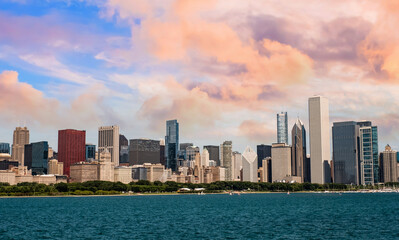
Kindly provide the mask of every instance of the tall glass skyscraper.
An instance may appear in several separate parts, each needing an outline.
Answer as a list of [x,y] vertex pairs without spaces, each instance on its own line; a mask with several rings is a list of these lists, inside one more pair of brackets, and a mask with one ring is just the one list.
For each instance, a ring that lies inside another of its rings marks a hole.
[[305,176],[305,170],[306,148],[306,131],[303,123],[298,118],[292,129],[292,149],[291,154],[292,152],[291,164],[292,176],[298,176],[302,178],[302,182],[309,181],[310,177],[311,176]]
[[175,120],[168,120],[166,123],[166,127],[165,146],[165,153],[167,164],[167,168],[173,169],[171,170],[176,172],[177,168],[177,156],[179,144],[179,123]]
[[47,141],[43,141],[41,142],[37,142],[25,145],[24,154],[24,162],[28,169],[31,169],[33,175],[38,175],[47,174],[48,166],[48,143]]
[[277,142],[280,143],[284,143],[288,144],[288,117],[287,112],[282,112],[277,114]]

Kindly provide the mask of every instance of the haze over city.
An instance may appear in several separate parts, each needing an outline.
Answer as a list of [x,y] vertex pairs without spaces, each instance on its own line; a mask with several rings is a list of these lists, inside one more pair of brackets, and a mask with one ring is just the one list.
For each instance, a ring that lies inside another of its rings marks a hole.
[[121,133],[130,138],[164,139],[165,135],[165,120],[179,119],[181,142],[192,142],[197,145],[219,144],[226,140],[233,140],[233,149],[243,151],[247,145],[276,142],[276,114],[281,111],[288,112],[290,128],[298,116],[308,129],[307,99],[314,95],[322,95],[329,99],[330,122],[350,120],[369,120],[379,127],[380,151],[387,144],[398,150],[398,119],[399,35],[397,31],[399,3],[394,1],[170,1],[72,1],[4,0],[0,4],[0,104],[2,111],[0,118],[2,141],[12,142],[12,131],[17,126],[28,126],[31,132],[31,142],[46,140],[56,151],[58,129],[72,128],[86,130],[86,142],[97,143],[98,126],[119,124]]

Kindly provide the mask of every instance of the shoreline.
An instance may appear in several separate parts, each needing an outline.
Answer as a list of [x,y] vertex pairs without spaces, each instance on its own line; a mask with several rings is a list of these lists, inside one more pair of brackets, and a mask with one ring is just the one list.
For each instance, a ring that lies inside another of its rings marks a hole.
[[[0,196],[0,199],[15,198],[56,198],[61,197],[59,198],[70,197],[76,198],[85,197],[114,197],[118,196],[122,197],[133,196],[171,196],[194,195],[200,195],[197,193],[179,193],[144,193],[122,194],[100,195],[53,195],[31,196]],[[300,191],[296,192],[290,192],[288,194],[302,193],[325,194],[332,194],[355,193],[399,193],[399,192],[388,192],[380,191],[382,192],[377,191],[373,192],[369,191],[333,191],[329,192],[319,191]],[[233,195],[250,194],[287,194],[288,192],[264,192],[258,191],[260,192],[233,192]],[[206,193],[203,195],[229,195],[229,192],[222,192],[220,193]]]

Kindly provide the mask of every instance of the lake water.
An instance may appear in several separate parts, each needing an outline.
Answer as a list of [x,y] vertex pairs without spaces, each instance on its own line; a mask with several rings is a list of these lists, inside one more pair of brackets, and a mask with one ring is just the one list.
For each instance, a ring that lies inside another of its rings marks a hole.
[[86,197],[34,198],[0,198],[0,239],[399,239],[399,193],[385,193],[363,194],[359,193],[329,194],[297,193],[285,194],[246,194],[230,196],[226,194],[201,196],[195,195]]

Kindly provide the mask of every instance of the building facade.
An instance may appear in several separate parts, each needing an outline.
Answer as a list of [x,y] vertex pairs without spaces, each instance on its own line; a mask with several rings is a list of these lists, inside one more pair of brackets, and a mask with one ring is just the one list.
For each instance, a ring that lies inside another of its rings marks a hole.
[[123,135],[120,134],[119,137],[119,163],[129,163],[129,142],[127,138]]
[[24,155],[25,145],[30,143],[29,142],[29,130],[25,127],[17,127],[14,131],[13,136],[12,155],[12,160],[17,161],[18,161],[20,166],[24,166]]
[[130,141],[129,152],[129,165],[141,165],[145,163],[154,163],[152,164],[160,163],[160,141],[158,140],[142,139],[131,139]]
[[226,181],[232,181],[233,179],[233,174],[234,168],[232,160],[232,141],[226,141],[220,146],[221,152],[221,166],[223,166],[226,170],[226,172],[225,177]]
[[334,122],[332,129],[333,151],[334,182],[344,184],[351,184],[360,185],[360,179],[359,144],[359,126],[357,122],[351,121],[344,122]]
[[306,148],[306,131],[303,123],[298,118],[292,129],[292,152],[291,150],[292,155],[291,164],[292,176],[297,176],[302,178],[302,182],[304,182],[305,178],[305,170]]
[[329,180],[325,178],[325,174],[324,165],[327,160],[327,164],[331,160],[330,151],[330,134],[329,111],[329,106],[328,99],[321,96],[315,96],[308,99],[309,121],[310,151],[311,183],[317,183],[322,184],[328,182]]
[[234,169],[233,181],[241,181],[241,171],[243,167],[243,163],[242,154],[240,152],[236,151],[235,150],[232,154]]
[[284,143],[288,144],[288,117],[287,112],[282,112],[277,114],[277,143]]
[[258,163],[258,168],[262,167],[263,165],[263,159],[270,157],[271,157],[271,150],[272,146],[271,145],[267,145],[261,144],[262,145],[257,145],[257,149]]
[[380,181],[384,183],[391,182],[398,182],[397,163],[396,157],[397,153],[396,151],[392,150],[390,146],[388,145],[387,145],[382,153],[380,153]]
[[169,120],[166,122],[166,126],[165,147],[165,155],[167,164],[167,168],[169,168],[173,170],[171,171],[176,171],[178,166],[177,165],[177,156],[179,144],[179,123],[175,120]]
[[245,181],[254,182],[258,182],[258,157],[256,153],[253,149],[248,146],[242,155],[242,169],[243,175],[242,173],[243,179],[241,180]]
[[367,185],[368,184],[377,184],[380,178],[379,176],[380,172],[379,167],[379,161],[378,138],[378,130],[377,126],[372,126],[372,121],[364,121],[356,123],[359,125],[360,150],[359,148],[360,154],[359,158],[360,160],[360,172],[361,184]]
[[119,151],[119,126],[113,125],[115,126],[105,126],[99,127],[98,134],[98,151],[99,153],[103,152],[106,147],[111,154],[111,161],[116,165],[114,166],[119,166],[119,156],[120,158]]
[[85,153],[85,144],[86,132],[84,131],[69,129],[64,130],[59,130],[58,135],[58,161],[63,163],[64,170],[63,171],[65,175],[70,176],[70,166],[75,163],[84,162],[86,158]]
[[288,145],[284,143],[277,143],[272,145],[272,157],[271,161],[272,169],[272,182],[277,182],[285,180],[286,178],[291,176],[292,171],[291,170],[291,147]]
[[10,154],[10,144],[8,143],[0,143],[0,153],[3,153]]
[[217,166],[220,166],[220,163],[219,146],[213,145],[207,145],[203,147],[203,148],[208,150],[209,154],[209,159],[215,161]]
[[91,161],[96,159],[96,146],[92,144],[86,144],[85,147],[85,151],[86,161]]
[[43,141],[41,142],[37,142],[25,145],[24,155],[24,159],[25,165],[28,169],[28,170],[32,170],[32,175],[42,175],[47,174],[48,170],[48,143],[47,141]]

